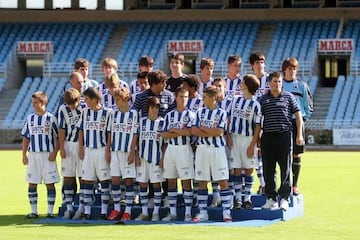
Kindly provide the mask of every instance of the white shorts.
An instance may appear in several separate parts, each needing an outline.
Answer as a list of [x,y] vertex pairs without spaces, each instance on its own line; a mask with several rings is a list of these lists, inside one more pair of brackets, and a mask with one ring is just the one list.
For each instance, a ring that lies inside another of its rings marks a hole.
[[233,157],[233,161],[231,161],[231,168],[237,168],[250,169],[257,168],[259,165],[257,156],[258,154],[257,146],[255,146],[254,151],[254,156],[250,158],[248,157],[247,156],[247,149],[251,142],[252,138],[252,136],[245,136],[238,134],[233,134],[232,137],[233,143],[233,147],[231,151]]
[[129,165],[128,160],[129,152],[116,151],[111,153],[110,170],[111,176],[122,176],[123,179],[134,178],[136,178],[135,162]]
[[163,176],[163,171],[164,170],[160,169],[159,165],[155,165],[154,163],[148,163],[146,160],[142,159],[141,160],[141,165],[140,167],[136,167],[137,176],[136,177],[136,181],[140,183],[146,183],[150,181],[152,183],[157,183],[162,182],[164,181]]
[[193,179],[194,177],[194,155],[192,150],[191,145],[171,145],[169,144],[165,152],[164,159],[164,179],[173,179],[178,177],[182,180]]
[[66,158],[62,158],[61,163],[62,176],[65,177],[77,177],[75,176],[81,177],[82,171],[82,162],[79,157],[79,146],[78,142],[72,142],[66,141],[64,142],[64,146],[66,153]]
[[49,161],[49,152],[29,152],[28,157],[28,163],[26,173],[26,181],[29,183],[35,184],[39,184],[43,183],[48,184],[56,183],[60,181],[60,177],[58,172],[57,165],[56,161]]
[[229,171],[228,164],[225,151],[225,147],[216,147],[205,145],[198,145],[196,150],[195,161],[195,180],[202,181],[216,181],[225,180],[229,178]]
[[102,181],[111,179],[110,170],[110,168],[105,159],[105,147],[94,149],[89,148],[85,147],[84,159],[82,165],[82,179],[88,181],[98,181],[96,180]]

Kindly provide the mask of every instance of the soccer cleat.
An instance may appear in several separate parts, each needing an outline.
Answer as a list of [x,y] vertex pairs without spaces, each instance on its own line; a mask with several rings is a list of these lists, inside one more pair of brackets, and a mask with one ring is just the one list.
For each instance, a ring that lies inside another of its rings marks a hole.
[[285,211],[287,211],[289,208],[289,201],[285,199],[281,199],[280,204],[280,209],[281,209]]
[[192,221],[192,217],[191,214],[186,214],[185,213],[184,222],[191,222]]
[[140,214],[136,219],[135,217],[135,221],[147,221],[149,218],[149,216],[144,214]]
[[243,208],[249,210],[253,209],[253,205],[252,205],[251,201],[245,201],[242,205]]
[[127,212],[125,212],[122,217],[121,220],[122,221],[126,221],[131,220],[131,214]]
[[300,194],[299,190],[297,186],[294,186],[292,189],[293,195],[296,196]]
[[278,203],[272,199],[267,199],[266,202],[262,207],[262,209],[268,209],[266,210],[277,209],[278,207]]
[[108,218],[106,214],[99,214],[101,215],[97,218],[100,220],[108,220]]
[[175,215],[171,215],[170,212],[167,216],[161,219],[163,221],[177,221],[177,216]]
[[209,219],[208,214],[206,213],[198,213],[192,220],[192,222],[196,223],[208,221]]
[[160,219],[159,214],[153,214],[151,220],[152,221],[159,221]]
[[242,201],[240,200],[236,200],[234,205],[234,209],[241,209],[242,205]]
[[26,215],[25,218],[26,219],[34,219],[38,218],[38,214],[34,213],[30,213]]
[[74,220],[80,220],[82,218],[82,214],[81,210],[77,210],[72,218]]
[[258,189],[257,194],[264,195],[265,195],[265,187],[264,187],[260,185]]
[[62,219],[72,219],[74,215],[74,212],[72,211],[65,211],[63,216]]
[[91,220],[91,216],[92,215],[83,213],[81,216],[81,219],[84,220]]
[[46,216],[46,218],[50,218],[48,219],[52,218],[56,218],[55,217],[52,213],[48,213]]
[[213,198],[211,205],[208,207],[213,208],[215,208],[219,206],[221,206],[221,199],[219,198]]
[[108,219],[109,220],[113,221],[120,220],[122,216],[121,212],[117,211],[118,210],[114,210],[112,211],[111,212],[109,216]]
[[225,213],[224,211],[223,216],[224,223],[225,222],[232,222],[232,218],[230,213]]

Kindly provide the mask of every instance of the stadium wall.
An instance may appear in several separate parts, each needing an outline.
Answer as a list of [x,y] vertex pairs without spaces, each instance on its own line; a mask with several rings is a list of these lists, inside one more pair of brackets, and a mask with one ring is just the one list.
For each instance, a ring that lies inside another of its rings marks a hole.
[[61,22],[84,21],[94,22],[109,21],[203,21],[210,20],[214,21],[237,20],[263,20],[306,19],[342,19],[346,20],[359,18],[360,14],[360,8],[327,8],[301,9],[297,8],[283,9],[233,9],[211,10],[195,10],[191,9],[167,10],[135,10],[111,11],[57,10],[0,10],[0,22]]

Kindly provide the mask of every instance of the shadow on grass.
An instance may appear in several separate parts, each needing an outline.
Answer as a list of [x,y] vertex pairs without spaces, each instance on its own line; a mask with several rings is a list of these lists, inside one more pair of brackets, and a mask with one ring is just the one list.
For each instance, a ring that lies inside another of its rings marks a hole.
[[[52,222],[50,218],[48,222],[45,216],[40,215],[38,219],[25,219],[25,215],[0,215],[0,227],[5,226],[16,226],[25,228],[28,227],[33,227],[33,225],[42,226],[58,226],[65,227],[63,226],[75,227],[73,226],[86,227],[93,226],[96,224],[92,224],[87,222],[76,222],[72,223],[66,222],[61,222],[61,220],[57,221],[54,218]],[[100,224],[103,225],[112,225],[116,224],[119,225],[123,225],[123,223],[119,222],[108,222],[108,224]],[[44,223],[41,222],[41,220],[44,220]],[[94,223],[96,222],[95,220]],[[0,237],[1,239],[1,234]]]

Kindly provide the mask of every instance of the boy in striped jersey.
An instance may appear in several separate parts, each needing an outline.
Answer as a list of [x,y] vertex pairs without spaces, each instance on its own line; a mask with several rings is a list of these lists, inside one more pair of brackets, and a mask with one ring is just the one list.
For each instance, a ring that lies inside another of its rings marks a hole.
[[210,58],[202,58],[200,64],[200,71],[201,73],[200,78],[200,82],[198,91],[201,95],[202,94],[204,89],[207,87],[212,85],[213,77],[213,73],[215,66],[215,65],[214,61]]
[[242,78],[240,74],[240,71],[242,63],[240,56],[236,55],[232,55],[228,57],[228,75],[224,78],[226,85],[225,93],[227,97],[233,98],[234,96],[241,95],[240,87],[240,83],[242,80]]
[[104,106],[105,107],[113,109],[117,109],[117,106],[113,94],[114,96],[114,91],[121,87],[120,86],[121,81],[116,72],[107,77],[104,80],[104,81],[108,94],[104,95],[102,98],[102,103]]
[[[104,74],[104,79],[109,78],[110,78],[110,76],[117,72],[118,68],[118,66],[116,60],[112,58],[105,58],[102,63],[102,70]],[[99,84],[98,88],[100,93],[102,96],[102,102],[100,102],[106,106],[106,104],[104,104],[104,101],[109,93],[109,91],[105,83],[105,79],[103,82]],[[120,81],[119,86],[129,88],[129,87],[127,83],[121,80]]]
[[168,113],[165,117],[165,126],[162,134],[163,138],[168,140],[168,144],[165,153],[163,166],[164,172],[164,176],[168,181],[168,194],[169,198],[170,212],[166,217],[161,220],[166,221],[172,221],[177,220],[176,202],[177,200],[177,178],[179,177],[182,182],[182,186],[184,194],[185,208],[185,216],[184,221],[191,222],[191,211],[193,196],[191,181],[194,177],[194,156],[191,144],[191,129],[195,116],[195,114],[186,107],[189,96],[189,92],[185,89],[180,87],[175,91],[176,103],[176,109]]
[[[65,91],[63,99],[64,98],[65,103],[60,106],[58,115],[59,135],[59,145],[60,155],[62,159],[61,163],[62,171],[62,175],[64,178],[64,184],[63,184],[65,199],[64,199],[67,209],[63,218],[68,219],[72,218],[74,216],[73,207],[73,197],[76,191],[76,176],[81,177],[81,161],[79,157],[78,146],[78,130],[76,126],[81,114],[81,111],[86,105],[80,105],[80,95],[79,91],[71,87],[69,90]],[[83,201],[80,201],[79,208],[79,212],[83,211]],[[82,193],[80,193],[80,198],[83,198]],[[76,218],[80,216],[78,212],[78,215]]]
[[152,96],[149,97],[147,102],[148,108],[147,107],[148,116],[141,118],[139,122],[139,157],[136,157],[137,175],[136,179],[140,184],[140,195],[142,212],[135,220],[141,221],[142,220],[148,220],[148,185],[150,179],[150,184],[153,184],[154,194],[154,207],[151,221],[159,221],[159,212],[162,194],[161,193],[161,183],[163,180],[163,173],[161,166],[163,160],[164,152],[163,140],[161,135],[164,125],[164,119],[159,116],[160,102],[157,97]]
[[101,95],[97,89],[90,87],[83,93],[87,107],[82,111],[80,119],[77,125],[79,129],[79,137],[78,141],[79,145],[79,157],[83,160],[82,167],[82,174],[84,197],[85,211],[82,218],[87,220],[91,218],[91,207],[93,200],[93,186],[96,181],[99,180],[101,185],[101,219],[107,219],[108,204],[110,196],[110,188],[109,184],[110,176],[110,172],[109,165],[106,160],[106,145],[110,144],[107,140],[107,129],[110,122],[111,110],[101,105]]
[[22,161],[24,165],[27,165],[26,176],[26,180],[28,183],[28,196],[32,212],[25,216],[25,218],[30,219],[38,218],[37,205],[38,196],[37,189],[37,185],[43,182],[45,183],[47,189],[48,209],[47,217],[52,218],[53,216],[53,211],[56,195],[54,184],[60,181],[56,163],[56,157],[58,149],[57,141],[58,133],[57,121],[55,116],[46,111],[47,97],[45,93],[39,90],[32,95],[31,101],[34,111],[35,112],[26,117],[26,121],[21,131],[22,139]]
[[192,128],[191,131],[193,135],[198,137],[197,142],[197,146],[195,158],[195,180],[199,181],[198,199],[200,211],[192,220],[194,222],[202,222],[208,220],[207,205],[208,195],[207,182],[213,180],[218,182],[221,189],[220,194],[222,202],[223,212],[223,218],[225,222],[231,222],[232,220],[230,209],[230,200],[232,196],[231,192],[228,187],[229,172],[227,159],[225,151],[225,145],[224,132],[226,131],[227,121],[227,115],[226,111],[218,107],[218,97],[220,92],[215,86],[211,86],[204,89],[203,100],[206,107],[199,110],[196,115],[195,123]]
[[259,81],[255,75],[251,74],[244,75],[244,78],[240,85],[243,96],[235,97],[231,105],[227,137],[227,144],[230,148],[233,159],[230,163],[230,168],[234,170],[234,182],[235,186],[241,185],[242,179],[242,171],[245,171],[245,196],[243,204],[240,191],[236,191],[235,199],[235,206],[242,206],[246,209],[252,209],[253,207],[251,201],[251,193],[254,181],[254,179],[252,175],[254,168],[258,167],[257,150],[257,145],[260,128],[261,113],[260,104],[256,99],[255,95],[259,85]]
[[154,61],[154,59],[147,55],[143,55],[139,60],[138,64],[139,68],[139,72],[137,75],[137,79],[132,81],[129,86],[132,99],[131,99],[133,104],[134,103],[136,98],[136,95],[141,92],[149,88],[150,87],[147,80],[147,73],[153,71]]
[[[107,146],[107,159],[110,160],[110,169],[112,181],[112,193],[114,205],[114,209],[109,216],[109,220],[119,220],[126,221],[131,219],[131,211],[133,203],[134,193],[134,189],[133,182],[136,176],[135,167],[135,158],[137,142],[138,139],[136,134],[138,129],[138,112],[134,109],[130,109],[130,92],[126,87],[121,87],[114,91],[113,94],[118,109],[113,111],[111,120],[108,129],[108,141],[112,144]],[[120,210],[121,190],[120,186],[121,176],[124,181],[126,192],[125,196],[126,206],[124,214],[122,214]]]
[[187,108],[192,111],[195,112],[200,108],[204,106],[203,103],[201,95],[198,92],[199,87],[200,83],[200,79],[195,75],[194,74],[190,74],[186,76],[185,76],[183,80],[183,86],[181,86],[187,90],[189,94],[187,104]]

